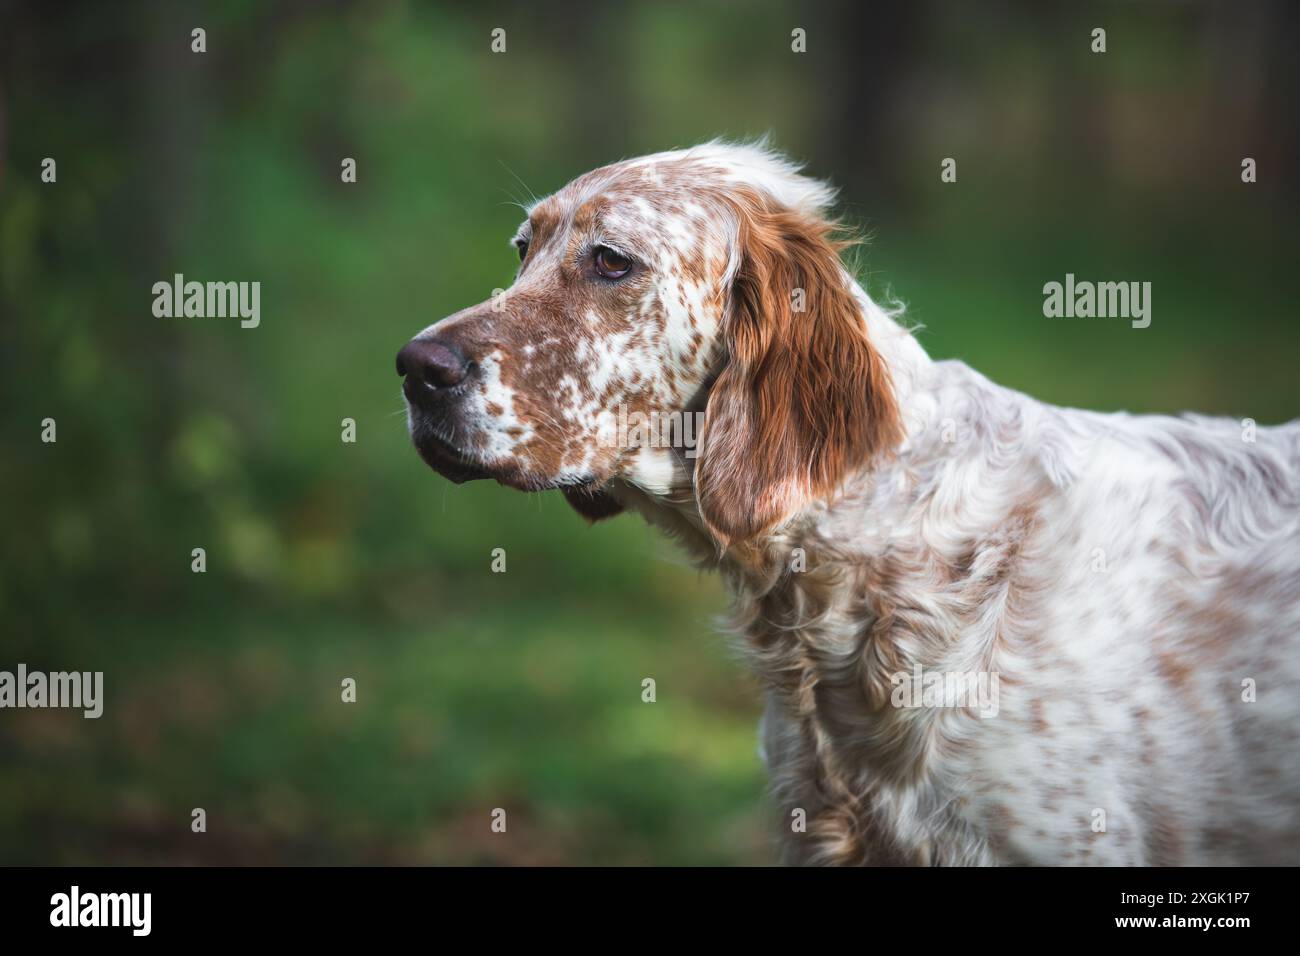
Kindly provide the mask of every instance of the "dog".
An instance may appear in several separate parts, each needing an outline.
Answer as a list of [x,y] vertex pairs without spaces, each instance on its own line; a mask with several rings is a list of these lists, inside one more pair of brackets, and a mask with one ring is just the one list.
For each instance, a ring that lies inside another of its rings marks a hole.
[[[961,362],[931,360],[896,310],[874,302],[840,261],[846,234],[829,216],[834,192],[764,145],[714,142],[599,167],[533,205],[512,241],[521,262],[510,289],[424,329],[397,354],[413,444],[431,468],[455,482],[486,478],[523,491],[556,489],[589,521],[636,511],[724,577],[734,600],[732,628],[765,688],[760,752],[769,770],[785,859],[792,863],[947,865],[1040,864],[1158,865],[1296,863],[1300,846],[1300,422],[1271,428],[1201,417],[1136,416],[1057,408],[994,384]],[[664,414],[702,423],[695,448],[618,427]]]

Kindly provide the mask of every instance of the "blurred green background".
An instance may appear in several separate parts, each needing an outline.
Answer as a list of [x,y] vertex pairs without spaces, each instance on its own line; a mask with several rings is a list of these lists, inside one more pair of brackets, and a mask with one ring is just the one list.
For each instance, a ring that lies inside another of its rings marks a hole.
[[[773,863],[755,734],[760,692],[710,623],[726,604],[718,582],[689,570],[670,545],[630,516],[589,529],[554,493],[526,496],[484,482],[456,488],[426,470],[408,445],[393,354],[414,332],[510,283],[519,200],[611,160],[712,138],[763,134],[842,188],[845,214],[873,236],[858,265],[873,294],[901,296],[928,349],[1051,402],[1105,409],[1214,412],[1270,422],[1300,415],[1296,375],[1297,156],[1296,7],[1281,3],[1022,4],[534,3],[0,4],[0,669],[104,670],[107,702],[98,722],[68,711],[0,711],[0,863]],[[1042,317],[1042,284],[1070,272],[1082,278],[1153,282],[1153,324]],[[243,331],[234,320],[153,318],[151,285],[178,272],[197,280],[261,281],[262,326]],[[357,159],[358,183],[340,183],[341,158]],[[190,573],[192,548],[207,548],[208,573]],[[958,183],[940,182],[942,158],[958,159]],[[358,703],[340,703],[342,678],[358,680]],[[508,810],[507,835],[489,832],[494,807]],[[191,808],[207,810],[208,833],[190,833]],[[1241,158],[1257,160],[1259,182],[1241,183]],[[39,182],[45,156],[58,160],[57,184]],[[191,28],[207,30],[207,54],[190,52]],[[1089,51],[1094,26],[1107,28],[1107,53]],[[57,444],[39,441],[43,418],[57,419]],[[507,573],[490,573],[492,548],[507,550]],[[344,417],[357,420],[356,444],[339,440]],[[657,680],[657,702],[641,702],[642,678]],[[791,52],[793,28],[807,30],[807,53]],[[488,48],[495,27],[506,29],[506,53]]]

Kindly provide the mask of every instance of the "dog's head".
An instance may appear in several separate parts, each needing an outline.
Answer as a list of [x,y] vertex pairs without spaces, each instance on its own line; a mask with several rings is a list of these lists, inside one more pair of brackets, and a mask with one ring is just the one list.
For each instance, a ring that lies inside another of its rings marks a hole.
[[512,241],[521,263],[511,288],[426,328],[397,354],[413,441],[428,465],[455,482],[488,477],[521,490],[561,488],[575,508],[592,519],[618,512],[618,504],[601,490],[620,480],[661,496],[679,493],[684,479],[707,528],[722,545],[751,537],[783,521],[811,499],[827,494],[854,468],[897,443],[900,427],[887,370],[870,340],[852,281],[840,263],[833,224],[825,218],[832,192],[760,146],[710,145],[617,163],[586,174],[534,205]]

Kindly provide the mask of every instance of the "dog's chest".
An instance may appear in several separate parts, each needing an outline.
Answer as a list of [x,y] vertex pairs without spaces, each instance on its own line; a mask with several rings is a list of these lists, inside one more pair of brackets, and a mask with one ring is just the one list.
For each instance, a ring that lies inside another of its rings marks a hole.
[[[750,660],[767,686],[767,706],[760,728],[760,748],[779,808],[788,856],[795,862],[945,864],[992,862],[980,832],[952,785],[961,763],[963,726],[975,718],[960,699],[951,707],[934,707],[934,685],[925,697],[924,676],[951,670],[950,650],[925,641],[906,613],[884,620],[848,590],[821,606],[810,605],[806,595],[770,593],[739,624]],[[920,676],[915,699],[903,699],[904,684]],[[965,702],[978,708],[978,697]]]

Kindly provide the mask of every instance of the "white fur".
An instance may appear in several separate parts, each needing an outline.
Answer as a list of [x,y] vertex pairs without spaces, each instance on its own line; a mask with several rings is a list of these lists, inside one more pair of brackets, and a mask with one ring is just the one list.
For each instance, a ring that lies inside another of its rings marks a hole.
[[[735,212],[717,198],[719,183],[749,186],[808,216],[824,216],[834,192],[762,146],[713,143],[596,169],[542,202],[558,226],[512,289],[502,315],[485,303],[426,331],[515,344],[492,356],[457,438],[488,468],[521,459],[537,480],[528,487],[589,484],[641,513],[723,574],[735,598],[734,629],[767,691],[762,734],[787,855],[793,861],[880,863],[1200,864],[1295,863],[1300,847],[1300,424],[1258,429],[1253,440],[1236,421],[1098,413],[1053,407],[989,381],[958,361],[933,361],[909,331],[850,278],[870,342],[886,365],[903,425],[902,441],[822,500],[801,500],[789,521],[720,555],[695,502],[691,458],[668,448],[610,448],[613,414],[626,395],[673,413],[705,398],[711,373],[724,354],[726,293],[741,256]],[[588,301],[625,303],[594,312],[554,308],[576,284],[559,266],[584,247],[574,217],[591,200],[606,201],[602,226],[636,241],[633,253],[651,271],[634,306],[606,290]],[[996,714],[970,707],[895,706],[894,677],[919,669],[926,674],[997,676]]]
[[[791,860],[906,863],[1183,864],[1295,863],[1300,849],[1300,424],[1259,429],[1252,444],[1236,421],[1097,413],[1053,407],[992,383],[960,362],[932,362],[911,334],[854,284],[872,340],[887,360],[907,432],[896,458],[857,473],[833,499],[813,502],[758,544],[759,564],[728,555],[719,562],[736,598],[735,628],[769,691],[762,734]],[[958,709],[882,707],[871,691],[914,665],[941,672],[988,671],[1000,676],[1001,709],[991,720]],[[676,478],[619,490],[621,499],[707,556],[710,549],[680,460]],[[831,195],[764,153],[713,144],[702,148],[741,178],[794,205],[821,208]],[[789,570],[795,548],[808,556],[808,572]],[[791,831],[795,810],[808,814],[808,831]],[[1256,701],[1243,700],[1246,681],[1255,683]]]

